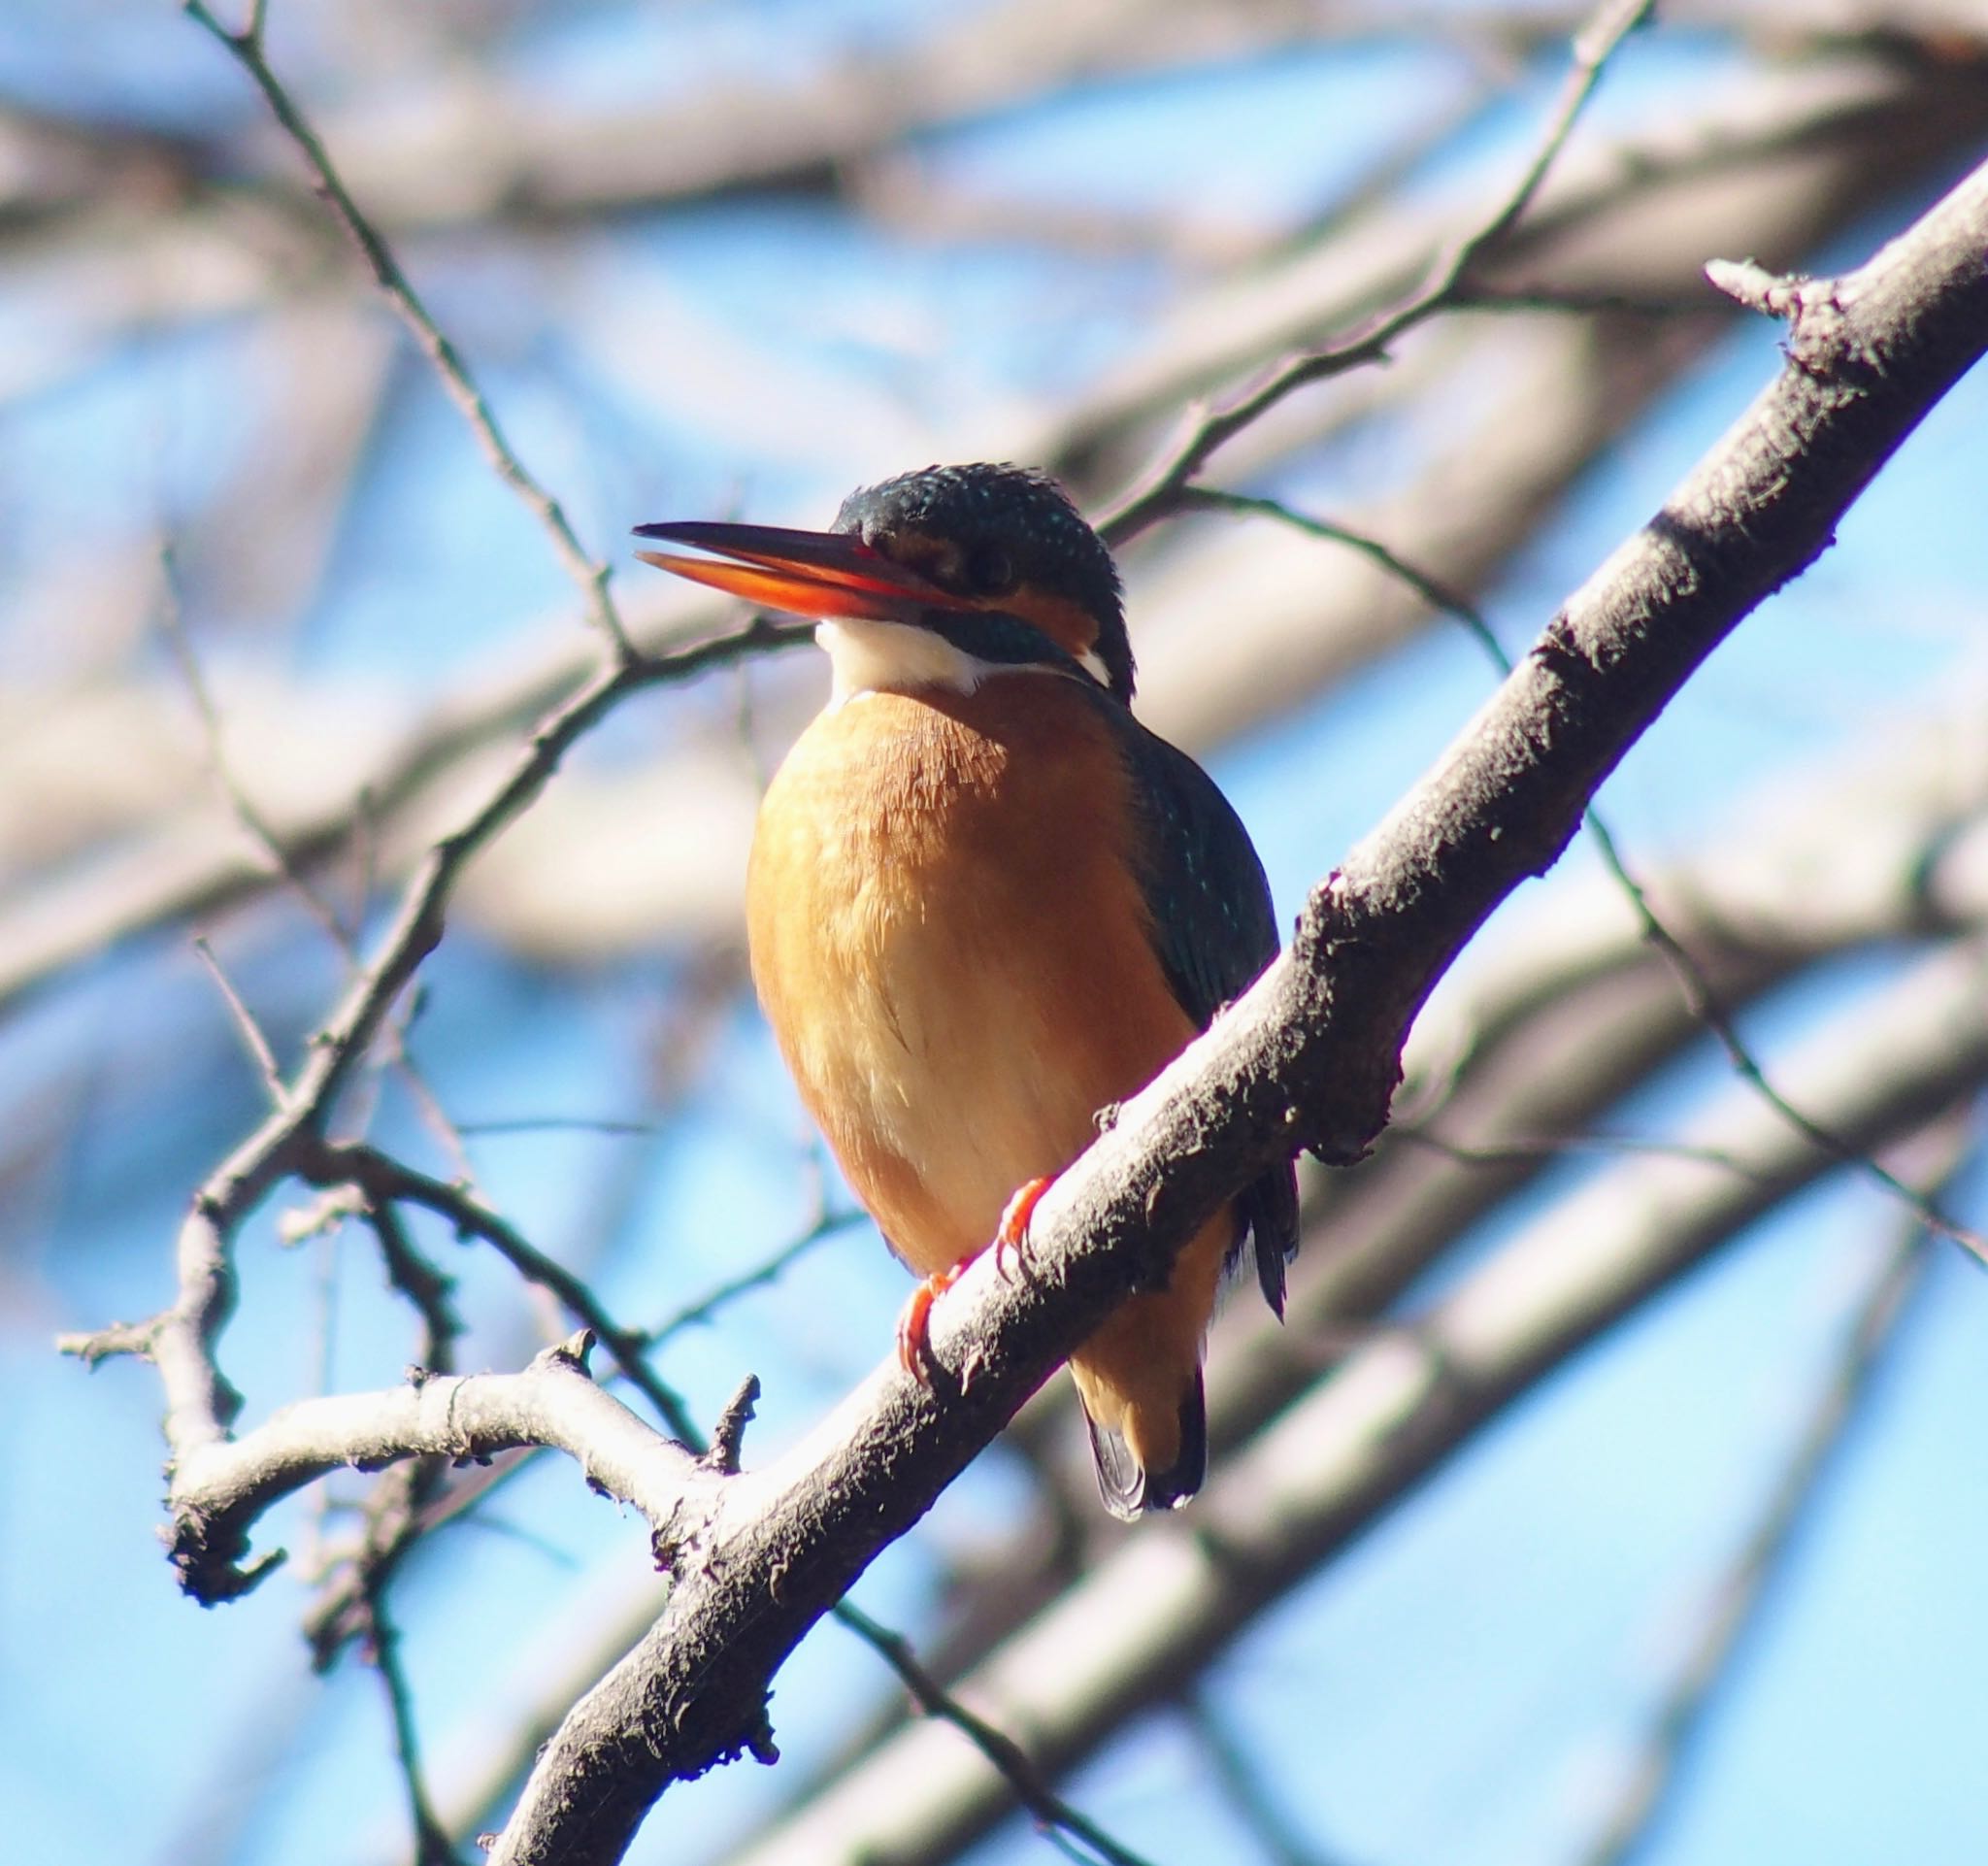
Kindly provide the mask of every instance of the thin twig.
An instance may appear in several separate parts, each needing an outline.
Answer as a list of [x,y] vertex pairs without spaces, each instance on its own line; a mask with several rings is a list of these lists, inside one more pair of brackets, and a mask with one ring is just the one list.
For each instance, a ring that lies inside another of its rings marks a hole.
[[1044,1829],[1079,1841],[1097,1857],[1114,1866],[1147,1866],[1147,1862],[1055,1794],[1046,1786],[1031,1760],[1014,1740],[949,1695],[918,1661],[905,1638],[878,1623],[845,1600],[837,1611],[839,1620],[860,1632],[876,1652],[893,1669],[925,1714],[957,1727],[1006,1780],[1019,1802]]
[[1654,0],[1606,0],[1573,41],[1573,62],[1552,118],[1524,171],[1480,224],[1439,255],[1422,283],[1408,298],[1342,339],[1290,359],[1227,406],[1204,412],[1184,440],[1151,470],[1099,524],[1100,535],[1115,549],[1179,508],[1183,491],[1211,454],[1301,387],[1384,358],[1397,339],[1446,307],[1472,272],[1507,236],[1530,205],[1597,85],[1605,66],[1623,39],[1648,17]]
[[[1733,1067],[1780,1116],[1821,1150],[1872,1180],[1930,1228],[1988,1263],[1988,1236],[1958,1223],[1874,1160],[1813,1121],[1779,1093],[1740,1035],[1702,966],[1656,914],[1644,889],[1630,872],[1607,824],[1592,805],[1583,813],[1583,827],[1637,916],[1644,937],[1673,970],[1692,1016],[1717,1040]],[[1276,499],[1195,486],[1186,488],[1181,496],[1187,505],[1273,518],[1307,535],[1351,547],[1405,583],[1434,610],[1462,623],[1503,675],[1509,676],[1514,665],[1481,611],[1467,598],[1396,555],[1377,540],[1347,527],[1301,512]]]
[[407,992],[399,1016],[389,1020],[384,1033],[388,1047],[385,1059],[399,1077],[414,1103],[417,1116],[443,1150],[461,1183],[474,1187],[477,1175],[464,1136],[448,1115],[440,1098],[415,1062],[409,1046],[409,1036],[426,1002],[425,987]]
[[754,1416],[762,1386],[756,1375],[747,1375],[722,1412],[713,1429],[711,1445],[705,1455],[706,1464],[725,1475],[736,1476],[739,1472],[745,1431]]
[[352,1180],[373,1199],[414,1203],[447,1219],[462,1233],[487,1242],[529,1282],[548,1290],[574,1319],[589,1328],[612,1356],[619,1373],[650,1402],[674,1437],[688,1446],[699,1437],[684,1400],[657,1376],[646,1359],[648,1339],[619,1326],[585,1283],[525,1239],[514,1226],[466,1189],[412,1168],[368,1145],[326,1143],[298,1161],[298,1172],[317,1184]]
[[1585,816],[1586,829],[1638,914],[1645,937],[1667,960],[1679,983],[1692,1015],[1715,1037],[1733,1068],[1778,1115],[1814,1147],[1866,1177],[1905,1207],[1930,1230],[1954,1242],[1988,1266],[1988,1236],[1958,1223],[1939,1210],[1934,1199],[1905,1183],[1872,1155],[1858,1150],[1797,1108],[1780,1093],[1739,1034],[1732,1017],[1696,959],[1655,915],[1641,886],[1629,872],[1606,827],[1590,808]]
[[[356,972],[361,962],[356,937],[327,896],[319,891],[252,800],[226,754],[221,717],[185,626],[170,545],[160,551],[164,587],[160,616],[161,630],[188,691],[201,724],[209,773],[234,816],[325,933],[349,967]],[[469,1174],[470,1163],[464,1143],[407,1047],[405,1024],[412,1021],[417,1000],[411,996],[403,1027],[395,1029],[391,1062],[422,1116],[462,1173]],[[265,1041],[204,944],[196,940],[196,949],[215,976],[257,1057],[278,1107],[285,1091]],[[360,893],[354,924],[363,920],[369,887]]]
[[1430,608],[1462,623],[1479,642],[1504,674],[1511,672],[1511,664],[1483,613],[1466,597],[1434,575],[1406,560],[1378,539],[1348,526],[1300,511],[1280,500],[1196,484],[1182,489],[1180,503],[1182,510],[1204,510],[1268,517],[1316,539],[1340,544],[1360,553],[1421,598]]
[[809,1230],[789,1242],[754,1269],[721,1284],[649,1332],[646,1339],[650,1349],[658,1349],[681,1331],[710,1320],[716,1313],[743,1294],[777,1281],[786,1270],[829,1237],[868,1220],[868,1215],[857,1210],[839,1214],[824,1214]]
[[[401,1659],[398,1629],[388,1613],[387,1591],[398,1566],[416,1541],[420,1512],[444,1481],[445,1461],[430,1457],[414,1460],[382,1474],[366,1505],[362,1534],[350,1565],[352,1590],[363,1604],[363,1634],[368,1653],[386,1694],[396,1755],[406,1790],[419,1866],[459,1866],[458,1858],[427,1792],[412,1692]],[[367,1197],[366,1216],[380,1243],[391,1282],[413,1304],[423,1319],[422,1367],[426,1373],[445,1376],[455,1371],[454,1348],[463,1328],[450,1301],[451,1282],[420,1253],[390,1203]],[[320,1671],[328,1668],[339,1649],[316,1635],[319,1616],[313,1615],[314,1657]]]
[[461,1866],[460,1859],[433,1807],[426,1785],[411,1688],[401,1660],[399,1631],[389,1616],[381,1589],[368,1593],[368,1654],[384,1689],[393,1732],[395,1753],[406,1790],[416,1848],[417,1866]]
[[1420,1147],[1461,1165],[1490,1167],[1535,1164],[1579,1154],[1635,1155],[1696,1161],[1747,1178],[1751,1170],[1730,1152],[1717,1148],[1669,1142],[1644,1137],[1597,1132],[1536,1140],[1517,1139],[1485,1145],[1456,1143],[1424,1126],[1399,1122],[1390,1126],[1390,1134],[1404,1143]]
[[1700,1627],[1651,1715],[1618,1805],[1581,1858],[1582,1866],[1624,1866],[1648,1841],[1739,1650],[1785,1566],[1786,1560],[1832,1475],[1843,1440],[1873,1390],[1875,1375],[1899,1341],[1899,1331],[1931,1262],[1932,1228],[1911,1223],[1887,1253],[1850,1320],[1839,1352],[1815,1397],[1808,1418],[1729,1569],[1710,1593]]
[[222,719],[185,624],[172,547],[168,543],[159,551],[162,584],[159,630],[197,715],[209,775],[234,818],[347,958],[355,956],[354,935],[328,899],[318,891],[293,859],[280,835],[254,803],[227,756]]
[[183,0],[183,10],[226,48],[259,87],[275,117],[305,159],[340,224],[358,247],[383,295],[404,322],[468,423],[487,462],[538,518],[565,571],[582,592],[592,623],[604,633],[623,664],[636,655],[609,588],[611,567],[588,556],[559,502],[529,473],[501,431],[495,416],[453,343],[440,329],[391,250],[352,198],[315,129],[267,61],[263,45],[264,0],[257,0],[246,28],[229,31],[202,0]]
[[[394,1572],[426,1529],[426,1510],[443,1486],[447,1468],[445,1460],[422,1458],[395,1466],[376,1479],[363,1506],[360,1530],[349,1553],[320,1571],[337,1571],[304,1620],[316,1671],[327,1672],[350,1639],[366,1637],[374,1627]],[[364,1216],[378,1240],[391,1284],[410,1300],[423,1322],[418,1370],[422,1377],[452,1374],[456,1366],[455,1345],[463,1329],[451,1304],[452,1283],[418,1250],[392,1204],[360,1187]]]
[[205,937],[195,936],[189,943],[218,990],[246,1050],[255,1065],[274,1106],[280,1111],[285,1106],[287,1086],[268,1037],[225,973]]
[[423,1325],[420,1367],[427,1374],[447,1374],[456,1370],[455,1345],[464,1330],[452,1305],[453,1281],[419,1252],[390,1199],[381,1195],[376,1186],[359,1182],[366,1220],[378,1239],[392,1286],[406,1296],[421,1317]]
[[1539,284],[1511,288],[1468,281],[1458,285],[1450,295],[1449,308],[1457,311],[1510,312],[1537,312],[1584,317],[1614,315],[1654,320],[1705,315],[1719,308],[1709,305],[1703,293],[1636,293],[1619,290]]
[[1237,1740],[1209,1692],[1196,1687],[1181,1702],[1197,1743],[1209,1760],[1225,1798],[1244,1823],[1271,1866],[1328,1866],[1328,1856],[1314,1846],[1280,1806],[1274,1784],[1242,1744]]
[[472,1139],[562,1132],[580,1132],[612,1137],[649,1137],[660,1131],[654,1121],[608,1117],[545,1116],[458,1122],[455,1131],[465,1139]]

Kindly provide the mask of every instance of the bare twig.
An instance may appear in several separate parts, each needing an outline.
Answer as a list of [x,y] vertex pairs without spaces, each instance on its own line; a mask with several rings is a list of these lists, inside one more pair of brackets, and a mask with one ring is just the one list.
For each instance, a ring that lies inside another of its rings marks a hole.
[[253,1062],[274,1106],[280,1111],[284,1107],[287,1091],[281,1067],[265,1032],[230,981],[205,938],[197,936],[189,943],[220,994],[248,1057]]
[[1653,0],[1606,0],[1574,40],[1572,66],[1557,107],[1529,163],[1514,183],[1474,229],[1441,254],[1412,295],[1349,336],[1286,362],[1256,386],[1223,407],[1204,413],[1173,452],[1155,464],[1099,524],[1100,535],[1116,548],[1178,508],[1182,493],[1210,455],[1299,388],[1385,357],[1395,340],[1449,305],[1452,293],[1498,246],[1524,214],[1567,140],[1615,49],[1648,16]]
[[1705,277],[1717,289],[1744,307],[1775,318],[1789,318],[1800,309],[1802,288],[1810,282],[1803,278],[1783,278],[1751,261],[1730,261],[1714,258],[1704,266]]
[[411,1033],[427,1002],[425,991],[417,987],[405,993],[398,1015],[386,1021],[380,1045],[381,1060],[395,1072],[412,1100],[418,1118],[444,1151],[459,1183],[474,1189],[477,1176],[465,1138],[415,1061],[410,1044]]
[[[1916,1215],[1920,1221],[1988,1264],[1988,1236],[1959,1224],[1872,1158],[1858,1155],[1782,1097],[1740,1035],[1699,962],[1664,923],[1630,870],[1600,813],[1590,805],[1582,821],[1606,867],[1633,907],[1646,938],[1673,969],[1694,1016],[1719,1043],[1734,1069],[1812,1144],[1846,1164],[1852,1165]],[[1397,556],[1379,541],[1349,528],[1302,513],[1279,500],[1190,485],[1180,496],[1190,506],[1271,517],[1304,533],[1354,549],[1404,583],[1434,609],[1461,622],[1504,676],[1514,666],[1481,611],[1467,599]],[[1779,315],[1794,316],[1795,299],[1783,296]]]
[[423,1322],[420,1369],[428,1375],[455,1372],[455,1346],[463,1327],[451,1305],[452,1282],[422,1255],[408,1233],[390,1198],[353,1175],[362,1196],[366,1219],[377,1236],[392,1285],[409,1299]]
[[1305,1836],[1280,1805],[1276,1785],[1232,1732],[1220,1709],[1205,1689],[1196,1689],[1185,1696],[1181,1705],[1197,1744],[1209,1762],[1224,1796],[1245,1824],[1271,1866],[1328,1866],[1327,1856]]
[[748,1375],[727,1404],[714,1426],[710,1447],[704,1454],[706,1465],[724,1475],[738,1475],[746,1428],[753,1417],[761,1389],[757,1376]]
[[1701,315],[1707,309],[1702,293],[1664,293],[1544,285],[1509,287],[1469,282],[1459,284],[1450,295],[1448,308],[1458,311],[1512,312],[1543,312],[1579,317],[1607,314],[1654,320]]
[[1424,1149],[1459,1164],[1491,1168],[1552,1161],[1578,1154],[1636,1155],[1688,1159],[1742,1174],[1748,1169],[1727,1150],[1661,1141],[1645,1137],[1599,1132],[1538,1140],[1516,1139],[1478,1146],[1455,1142],[1423,1125],[1397,1121],[1390,1128],[1391,1137],[1405,1144]]
[[381,292],[404,322],[465,419],[489,464],[539,520],[565,571],[583,593],[593,624],[601,630],[624,664],[636,657],[610,590],[611,567],[588,556],[559,502],[529,473],[501,431],[495,416],[454,345],[439,328],[388,245],[353,200],[316,132],[267,61],[263,42],[265,0],[256,0],[246,28],[229,30],[202,0],[183,0],[183,10],[228,50],[260,89],[272,113],[311,168],[323,197],[367,262]]
[[613,1137],[642,1138],[654,1135],[659,1129],[655,1121],[601,1116],[544,1116],[463,1121],[456,1124],[456,1132],[466,1140],[471,1139],[557,1132],[579,1132]]
[[411,1686],[402,1660],[398,1628],[388,1614],[382,1587],[376,1586],[368,1591],[367,1654],[382,1683],[393,1733],[395,1753],[406,1791],[415,1843],[417,1866],[461,1866],[460,1858],[436,1815],[426,1785]]
[[[1806,1422],[1728,1571],[1711,1594],[1672,1680],[1652,1711],[1617,1805],[1581,1857],[1584,1866],[1622,1866],[1642,1850],[1740,1646],[1785,1568],[1786,1559],[1834,1471],[1840,1446],[1871,1393],[1931,1262],[1930,1228],[1911,1223],[1885,1255],[1845,1330],[1841,1348],[1817,1394]],[[1951,1169],[1938,1177],[1951,1183],[1956,1139],[1951,1121],[1942,1142]]]
[[1785,1120],[1818,1150],[1859,1172],[1903,1205],[1929,1229],[1969,1250],[1978,1260],[1988,1265],[1988,1237],[1952,1219],[1927,1195],[1906,1184],[1874,1158],[1856,1150],[1780,1094],[1745,1043],[1696,959],[1665,926],[1622,860],[1611,836],[1590,809],[1585,823],[1607,867],[1627,892],[1642,923],[1645,936],[1672,966],[1693,1014],[1719,1043],[1734,1070]]
[[[386,1590],[397,1567],[427,1527],[427,1509],[443,1485],[447,1462],[430,1457],[395,1465],[376,1480],[362,1509],[360,1531],[349,1551],[329,1564],[320,1557],[318,1567],[332,1576],[304,1620],[316,1670],[327,1671],[350,1639],[372,1637],[384,1609]],[[450,1302],[452,1283],[418,1251],[391,1202],[359,1187],[358,1194],[367,1221],[379,1242],[391,1283],[413,1304],[424,1323],[420,1357],[410,1377],[421,1379],[453,1373],[461,1324]],[[425,1799],[411,1781],[411,1795],[418,1807]]]
[[342,952],[350,958],[355,952],[354,936],[330,902],[314,885],[252,799],[227,757],[222,720],[185,624],[171,545],[160,550],[162,594],[159,615],[161,632],[195,709],[210,776],[239,824]]
[[1502,674],[1509,674],[1512,665],[1480,608],[1433,575],[1413,565],[1373,535],[1302,511],[1278,499],[1195,484],[1182,487],[1177,501],[1181,510],[1205,510],[1267,517],[1319,540],[1340,544],[1361,554],[1408,588],[1434,611],[1459,621],[1483,647]]
[[829,1238],[845,1230],[869,1221],[868,1215],[858,1210],[835,1214],[824,1213],[808,1230],[794,1238],[753,1269],[724,1283],[694,1303],[682,1309],[648,1333],[646,1340],[650,1349],[659,1348],[679,1333],[711,1320],[716,1314],[745,1293],[776,1282],[786,1270]]
[[619,1326],[585,1283],[534,1246],[507,1220],[466,1189],[418,1171],[365,1144],[327,1144],[306,1150],[294,1169],[316,1184],[352,1181],[377,1202],[409,1201],[447,1218],[463,1234],[487,1242],[529,1282],[548,1290],[575,1320],[583,1324],[612,1355],[620,1374],[650,1402],[679,1442],[695,1443],[698,1431],[681,1398],[656,1375],[646,1359],[648,1339]]
[[836,1616],[862,1633],[868,1644],[887,1662],[926,1715],[960,1730],[1011,1785],[1017,1802],[1046,1830],[1059,1831],[1081,1843],[1091,1856],[1107,1862],[1109,1866],[1147,1866],[1144,1860],[1051,1791],[1022,1748],[999,1728],[966,1708],[926,1671],[905,1640],[845,1601]]

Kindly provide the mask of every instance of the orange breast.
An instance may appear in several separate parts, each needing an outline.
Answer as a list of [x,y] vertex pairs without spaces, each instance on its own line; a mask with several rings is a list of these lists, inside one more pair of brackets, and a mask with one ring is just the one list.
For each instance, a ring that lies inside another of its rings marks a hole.
[[[1148,943],[1145,906],[1130,863],[1128,776],[1104,720],[1066,677],[1010,673],[973,692],[864,693],[821,715],[796,744],[762,804],[747,883],[752,970],[764,1007],[805,1102],[893,1249],[917,1272],[928,1275],[986,1247],[1007,1199],[1026,1179],[1057,1173],[1093,1138],[1095,1111],[1143,1087],[1195,1034]],[[1132,1403],[1147,1358],[1168,1419],[1191,1379],[1233,1221],[1225,1214],[1182,1259],[1167,1296],[1140,1299],[1092,1345],[1129,1365],[1108,1383],[1132,1397],[1100,1396],[1108,1426]]]

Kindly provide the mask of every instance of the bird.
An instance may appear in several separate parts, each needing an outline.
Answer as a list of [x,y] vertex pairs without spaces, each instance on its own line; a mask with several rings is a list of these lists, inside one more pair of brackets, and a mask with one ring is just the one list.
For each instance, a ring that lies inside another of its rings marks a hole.
[[[831,667],[831,694],[765,789],[748,860],[746,914],[750,971],[780,1053],[848,1183],[894,1252],[921,1280],[899,1323],[900,1358],[922,1377],[931,1303],[987,1247],[1024,1250],[1033,1201],[1110,1119],[1256,978],[1279,948],[1269,883],[1245,827],[1209,775],[1134,717],[1135,663],[1114,559],[1057,480],[1030,467],[981,462],[911,471],[849,494],[827,532],[709,520],[638,525],[646,563],[771,609],[812,617]],[[1224,1273],[1251,1252],[1259,1289],[1278,1315],[1298,1230],[1295,1170],[1288,1162],[1259,1176],[1184,1246],[1164,1287],[1132,1291],[1070,1357],[1105,1508],[1123,1520],[1183,1504],[1203,1483],[1208,1460],[1203,1343]]]

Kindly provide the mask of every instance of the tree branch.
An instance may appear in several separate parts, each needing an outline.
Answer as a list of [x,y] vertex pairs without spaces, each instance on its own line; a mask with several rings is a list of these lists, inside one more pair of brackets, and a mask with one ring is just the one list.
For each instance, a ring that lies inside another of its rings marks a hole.
[[416,1455],[475,1462],[524,1446],[553,1446],[577,1459],[590,1486],[641,1509],[659,1532],[671,1522],[684,1494],[712,1482],[692,1454],[663,1437],[593,1383],[584,1366],[593,1339],[584,1332],[541,1353],[522,1374],[435,1378],[418,1369],[404,1386],[379,1392],[335,1395],[294,1402],[241,1438],[212,1445],[175,1472],[172,1557],[188,1591],[208,1603],[239,1593],[280,1557],[269,1557],[244,1574],[237,1568],[253,1521],[281,1498],[339,1468],[374,1469]]
[[1517,669],[1428,776],[1311,897],[1291,947],[1237,1006],[1138,1097],[1039,1206],[1034,1277],[1006,1283],[983,1257],[934,1314],[932,1388],[885,1364],[812,1437],[769,1469],[725,1483],[655,1628],[576,1709],[546,1749],[492,1863],[614,1860],[657,1793],[763,1741],[767,1684],[788,1650],[881,1547],[908,1528],[1050,1369],[1133,1287],[1162,1276],[1172,1252],[1237,1185],[1298,1145],[1354,1158],[1384,1122],[1404,1035],[1428,991],[1499,900],[1556,858],[1575,830],[1589,795],[1697,666],[1757,603],[1816,558],[1850,503],[1923,415],[1988,346],[1988,169],[1982,169],[1856,274],[1799,287],[1784,370],[1655,516],[1571,599]]
[[[1189,1516],[1130,1537],[953,1687],[955,1696],[1030,1738],[1030,1760],[1051,1780],[1089,1757],[1139,1709],[1168,1703],[1242,1633],[1495,1418],[1612,1324],[1834,1166],[1737,1080],[1688,1132],[1730,1148],[1747,1171],[1672,1157],[1628,1159],[1553,1209],[1410,1322],[1374,1337],[1219,1467]],[[1833,1022],[1789,1064],[1806,1100],[1870,1149],[1949,1117],[1975,1095],[1988,1053],[1980,946],[1936,955],[1883,995]],[[815,1802],[729,1862],[729,1866],[810,1866],[814,1860],[859,1858],[878,1866],[933,1866],[955,1857],[1013,1810],[1007,1780],[940,1733],[912,1724],[837,1780]]]
[[1444,309],[1479,264],[1501,245],[1531,204],[1598,83],[1606,64],[1622,41],[1647,17],[1653,0],[1604,0],[1574,39],[1572,63],[1559,101],[1527,165],[1481,223],[1441,252],[1411,296],[1341,341],[1292,358],[1227,406],[1205,414],[1190,433],[1099,525],[1100,535],[1115,547],[1135,537],[1172,510],[1210,455],[1301,387],[1385,357],[1398,338]]
[[738,634],[660,657],[621,661],[602,671],[543,721],[494,786],[419,864],[370,962],[358,972],[279,1096],[276,1111],[213,1170],[195,1194],[177,1240],[175,1303],[149,1322],[61,1338],[60,1348],[93,1364],[109,1354],[136,1353],[154,1361],[165,1392],[170,1503],[179,1518],[174,1535],[201,1552],[187,1576],[198,1574],[201,1598],[221,1598],[253,1585],[269,1565],[225,1575],[185,1498],[198,1487],[197,1464],[210,1450],[228,1451],[230,1428],[243,1403],[218,1364],[218,1345],[236,1303],[235,1237],[248,1216],[286,1174],[308,1170],[346,1084],[364,1058],[394,1004],[442,937],[447,907],[464,872],[488,842],[540,793],[571,747],[622,700],[641,687],[721,664],[783,630],[761,620]]
[[[1717,1578],[1679,1654],[1676,1671],[1648,1712],[1646,1728],[1624,1768],[1618,1800],[1579,1861],[1579,1866],[1624,1866],[1642,1851],[1661,1818],[1733,1663],[1788,1566],[1788,1559],[1839,1466],[1843,1442],[1873,1394],[1879,1370],[1893,1353],[1930,1263],[1936,1230],[1908,1223],[1885,1256],[1859,1303],[1784,1467],[1774,1478],[1727,1572]],[[1924,1176],[1930,1202],[1966,1160],[1971,1113],[1935,1140],[1944,1157],[1938,1172]]]
[[370,268],[381,292],[398,315],[469,426],[487,462],[539,521],[565,572],[580,590],[592,620],[623,663],[636,655],[610,590],[610,567],[589,557],[559,501],[532,476],[502,432],[495,416],[451,340],[440,329],[391,250],[355,202],[315,131],[267,60],[263,40],[265,0],[254,0],[248,24],[242,31],[229,31],[202,0],[183,0],[183,10],[227,49],[260,89],[274,117],[310,167],[319,191]]

